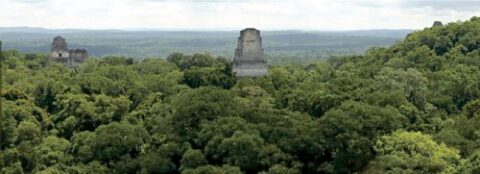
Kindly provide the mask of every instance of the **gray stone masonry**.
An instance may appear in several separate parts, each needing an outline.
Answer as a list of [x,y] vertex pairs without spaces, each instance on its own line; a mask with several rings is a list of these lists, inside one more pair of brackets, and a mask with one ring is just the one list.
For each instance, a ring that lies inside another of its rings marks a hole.
[[88,57],[88,53],[87,50],[83,49],[68,49],[67,43],[65,39],[60,36],[58,36],[53,39],[51,50],[50,57],[53,61],[65,64],[69,66],[70,67],[74,67],[79,64],[84,62]]
[[268,68],[267,63],[264,59],[264,50],[262,47],[262,39],[260,35],[260,31],[256,29],[252,28],[246,28],[240,32],[240,36],[238,39],[237,47],[235,51],[235,55],[233,65],[233,71],[237,77],[259,77],[268,75]]

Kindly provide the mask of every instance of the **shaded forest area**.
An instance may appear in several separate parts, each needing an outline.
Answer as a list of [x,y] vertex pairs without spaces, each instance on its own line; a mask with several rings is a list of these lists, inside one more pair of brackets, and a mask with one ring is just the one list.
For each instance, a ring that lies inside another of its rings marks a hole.
[[153,173],[216,174],[254,173],[277,174],[318,173],[479,173],[480,166],[480,18],[474,17],[468,21],[433,27],[409,34],[403,41],[386,48],[371,48],[363,55],[333,57],[328,60],[305,64],[285,64],[270,66],[268,77],[238,79],[232,74],[230,60],[205,54],[172,54],[166,59],[145,59],[140,61],[123,57],[106,57],[102,59],[91,59],[74,71],[49,61],[45,54],[26,54],[13,50],[5,51],[4,89],[1,98],[3,108],[0,120],[0,166],[2,173]]
[[[138,60],[155,57],[165,57],[176,52],[180,52],[185,54],[206,53],[231,59],[234,54],[239,34],[237,31],[132,31],[110,30],[50,30],[34,28],[0,28],[0,37],[4,41],[5,49],[15,49],[24,52],[49,52],[52,38],[59,35],[65,37],[71,48],[86,48],[92,56],[99,57],[117,55],[131,57]],[[366,30],[364,31],[312,32],[306,31],[262,31],[262,35],[267,59],[271,64],[280,64],[290,62],[311,62],[317,60],[325,60],[333,55],[344,55],[361,54],[371,46],[388,46],[402,39],[412,30]]]

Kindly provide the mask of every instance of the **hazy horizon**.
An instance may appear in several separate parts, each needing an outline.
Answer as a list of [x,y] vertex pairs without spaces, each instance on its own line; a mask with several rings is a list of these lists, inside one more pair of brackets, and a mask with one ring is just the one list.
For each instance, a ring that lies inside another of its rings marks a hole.
[[[216,56],[231,58],[239,35],[239,30],[219,31],[185,31],[159,30],[137,31],[111,30],[50,30],[35,28],[0,28],[0,39],[4,41],[4,48],[33,53],[44,53],[49,51],[53,37],[58,36],[63,36],[72,48],[86,48],[92,56],[101,57],[112,55],[120,55],[137,58],[154,57],[166,57],[172,53],[179,52],[190,54],[201,53],[211,53]],[[267,57],[271,62],[285,62],[285,59],[306,61],[307,60],[325,59],[333,55],[360,54],[370,47],[377,46],[388,46],[402,39],[414,30],[384,30],[340,31],[307,31],[291,30],[277,31],[261,30]]]

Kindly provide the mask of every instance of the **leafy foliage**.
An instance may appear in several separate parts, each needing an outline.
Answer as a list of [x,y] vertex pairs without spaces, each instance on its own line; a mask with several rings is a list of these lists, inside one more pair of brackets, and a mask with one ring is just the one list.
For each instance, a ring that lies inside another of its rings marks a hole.
[[429,28],[410,34],[403,41],[386,48],[371,48],[365,55],[333,57],[326,61],[320,61],[309,64],[283,64],[270,66],[268,77],[236,79],[228,59],[207,54],[188,55],[176,52],[165,59],[148,58],[140,61],[124,57],[113,56],[100,59],[91,59],[73,70],[49,61],[43,54],[26,54],[13,50],[5,51],[4,87],[0,96],[2,107],[0,118],[0,169],[2,173],[177,173],[261,173],[265,174],[328,173],[475,173],[479,171],[480,126],[480,18],[474,17],[467,21]]
[[444,144],[439,144],[433,141],[432,136],[425,135],[420,132],[414,132],[396,131],[390,135],[382,136],[377,142],[374,148],[378,156],[370,162],[367,173],[453,173],[456,166],[459,162],[460,156],[458,150],[448,147]]

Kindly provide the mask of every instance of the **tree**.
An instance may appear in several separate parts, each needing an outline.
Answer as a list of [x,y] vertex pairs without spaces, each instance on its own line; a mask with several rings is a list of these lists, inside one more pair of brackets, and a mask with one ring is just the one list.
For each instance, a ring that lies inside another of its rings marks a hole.
[[2,108],[0,116],[0,150],[3,150],[2,151],[7,148],[13,143],[14,139],[14,132],[17,125],[17,121],[15,118],[15,114],[13,113],[20,113],[13,110],[16,103],[6,101],[2,98],[0,98],[0,99],[2,103]]
[[460,155],[458,154],[458,150],[448,147],[444,144],[439,144],[432,140],[431,136],[422,134],[421,132],[415,132],[397,131],[389,135],[382,136],[377,142],[375,146],[375,151],[378,155],[369,164],[365,173],[451,173],[455,171],[455,166],[459,164],[460,160]]
[[335,172],[345,172],[358,170],[364,167],[370,159],[374,157],[373,146],[377,137],[394,131],[405,126],[408,120],[395,108],[388,106],[383,108],[359,102],[349,101],[345,101],[342,105],[335,109],[328,111],[319,121],[321,126],[319,131],[326,139],[329,150],[322,153],[332,154],[333,161],[332,162],[335,168]]
[[98,161],[94,161],[87,164],[82,164],[71,167],[73,168],[69,171],[74,172],[80,174],[89,174],[93,173],[100,174],[106,174],[111,173],[111,172],[108,167],[107,167],[103,165],[99,162]]
[[478,149],[466,157],[466,159],[462,160],[455,173],[459,174],[468,173],[475,174],[480,173],[480,152]]
[[36,167],[39,169],[43,169],[56,165],[66,165],[73,158],[68,154],[68,150],[69,150],[71,145],[69,141],[65,139],[56,137],[54,136],[47,136],[43,141],[41,145],[36,148],[36,150],[39,155],[39,165]]
[[201,150],[189,149],[184,153],[182,158],[180,162],[181,164],[180,170],[189,169],[194,169],[200,166],[207,164],[207,161],[204,156]]
[[388,91],[397,90],[402,90],[404,95],[406,99],[420,109],[424,109],[426,102],[426,94],[428,90],[427,87],[427,80],[422,73],[417,70],[409,68],[405,71],[401,70],[396,70],[389,68],[385,68],[375,77],[379,82],[380,89]]
[[40,126],[36,123],[32,121],[21,121],[15,130],[14,135],[14,141],[16,145],[23,144],[27,144],[34,145],[41,142],[41,130]]
[[139,165],[141,169],[141,173],[152,173],[159,174],[170,173],[174,173],[178,170],[177,169],[176,165],[173,163],[172,159],[168,157],[165,153],[156,151],[152,151],[154,152],[150,152],[143,154],[142,154],[138,157],[139,161]]
[[35,91],[34,95],[36,100],[36,104],[42,108],[46,108],[47,112],[49,112],[53,113],[57,109],[55,105],[54,104],[56,101],[56,96],[64,93],[63,89],[64,87],[61,83],[52,81],[50,80],[40,80],[39,83],[35,89]]
[[231,116],[236,114],[236,108],[235,103],[231,94],[229,91],[211,87],[205,87],[196,89],[189,90],[179,95],[172,101],[173,113],[173,124],[176,130],[179,134],[188,138],[194,136],[198,129],[198,125],[204,121],[214,120],[219,117]]
[[74,131],[82,131],[86,130],[93,131],[100,125],[107,124],[113,121],[119,121],[127,115],[131,102],[127,97],[123,96],[114,98],[109,96],[103,95],[91,96],[83,95],[67,94],[58,97],[58,101],[57,106],[60,110],[58,114],[54,118],[54,120],[57,124],[62,136],[69,138]]
[[183,83],[184,83],[193,88],[197,88],[201,86],[210,86],[208,85],[220,87],[225,89],[229,89],[234,86],[236,82],[236,78],[232,72],[231,65],[227,64],[219,64],[212,67],[195,67],[188,69],[184,71],[184,76]]
[[137,156],[140,150],[141,146],[149,142],[149,137],[147,131],[143,127],[122,123],[112,122],[111,124],[99,126],[95,131],[94,158],[104,162],[120,159],[124,155],[130,155],[134,157]]
[[305,112],[315,117],[319,117],[323,116],[325,112],[334,107],[340,105],[342,98],[336,94],[332,94],[328,91],[323,89],[313,89],[316,87],[303,87],[305,88],[296,89],[292,90],[290,94],[286,96],[287,98],[287,108],[294,111],[298,111]]
[[225,173],[232,174],[242,174],[242,173],[238,167],[237,167],[226,165],[220,167],[216,166],[209,165],[205,165],[194,169],[188,169],[182,172],[182,174],[227,174]]
[[263,172],[260,174],[300,174],[301,172],[297,169],[288,168],[280,165],[274,165],[274,166],[270,168],[267,172]]
[[276,145],[267,144],[260,135],[258,131],[254,129],[253,124],[248,124],[242,118],[229,117],[225,118],[221,118],[216,121],[203,124],[199,136],[200,143],[206,145],[204,148],[208,160],[236,166],[239,166],[243,171],[250,172],[259,172],[273,165],[286,160],[288,156],[282,152]]
[[72,145],[71,149],[71,153],[74,158],[74,162],[75,161],[83,163],[86,163],[92,160],[94,157],[96,149],[96,135],[94,132],[82,131],[84,132],[80,132],[74,133],[71,139],[71,143]]
[[272,108],[274,105],[275,99],[266,91],[260,87],[258,86],[247,86],[237,85],[236,87],[231,90],[234,91],[236,95],[235,99],[238,103],[242,105],[242,108]]

